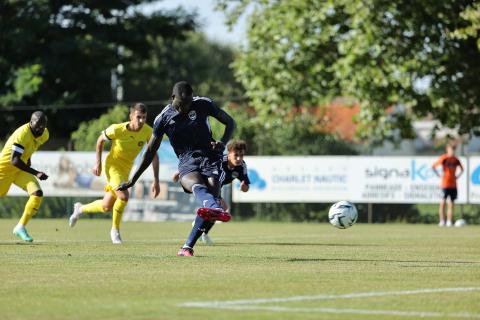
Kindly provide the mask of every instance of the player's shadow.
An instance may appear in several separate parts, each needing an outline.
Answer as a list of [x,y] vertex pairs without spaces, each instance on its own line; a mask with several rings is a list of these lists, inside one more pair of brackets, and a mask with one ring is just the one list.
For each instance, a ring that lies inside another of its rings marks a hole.
[[404,263],[409,264],[413,263],[420,264],[431,264],[429,265],[418,265],[404,266],[407,267],[442,267],[458,265],[465,264],[471,265],[480,264],[480,262],[474,261],[442,261],[420,260],[407,260],[385,259],[362,259],[340,258],[288,258],[284,261],[291,262],[353,262],[373,262],[396,263]]
[[12,246],[16,245],[27,246],[39,246],[43,244],[39,243],[30,243],[24,242],[10,241],[0,241],[0,246]]
[[221,243],[219,244],[215,243],[215,246],[228,246],[251,245],[258,246],[256,245],[267,246],[312,246],[319,247],[317,246],[336,247],[376,247],[381,245],[375,244],[362,244],[354,243],[350,244],[344,243],[340,244],[334,243],[316,243],[282,242],[230,242],[228,243]]

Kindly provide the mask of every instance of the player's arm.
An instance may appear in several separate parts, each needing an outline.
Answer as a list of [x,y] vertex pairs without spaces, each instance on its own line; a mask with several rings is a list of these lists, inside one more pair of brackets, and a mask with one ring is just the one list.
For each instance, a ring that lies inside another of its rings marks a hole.
[[437,170],[436,171],[437,166],[439,166],[443,160],[443,158],[440,158],[432,164],[432,167],[431,167],[433,171],[437,177],[441,177],[441,176]]
[[456,179],[460,178],[461,174],[462,175],[464,171],[463,165],[462,167],[460,160],[458,163],[458,167],[460,168],[459,172],[456,176]]
[[236,126],[234,119],[227,113],[223,110],[219,109],[216,115],[212,116],[215,118],[220,122],[225,125],[224,133],[220,141],[215,142],[211,142],[214,149],[218,151],[223,152],[224,149],[226,145],[231,138],[233,134],[234,130]]
[[240,186],[240,190],[243,192],[248,192],[249,190],[250,181],[248,175],[247,165],[246,165],[245,161],[243,161],[242,166],[242,170],[243,170],[238,177],[241,182]]
[[152,135],[150,140],[147,145],[146,150],[143,156],[142,161],[136,171],[133,175],[130,181],[126,183],[122,183],[117,189],[118,191],[122,191],[126,190],[134,185],[138,179],[146,169],[152,162],[156,154],[161,142],[163,135],[161,136]]
[[242,180],[240,184],[240,190],[243,192],[248,192],[249,188],[249,184],[244,180]]
[[103,147],[106,140],[108,140],[108,139],[103,131],[102,133],[98,138],[96,144],[96,161],[92,171],[96,176],[100,176],[101,175],[102,167],[102,157]]
[[172,181],[176,183],[178,182],[180,177],[179,176],[180,172],[179,174],[179,171],[176,171],[172,177]]
[[29,165],[30,161],[30,159],[29,159],[26,164],[21,158],[21,156],[23,152],[23,147],[19,146],[15,146],[17,150],[12,149],[11,162],[11,164],[21,170],[29,173],[35,176],[41,180],[45,180],[49,177],[44,172],[38,171],[33,168]]
[[152,164],[154,176],[154,180],[152,183],[152,193],[154,198],[158,196],[160,192],[159,175],[159,158],[157,153],[156,151],[152,161]]

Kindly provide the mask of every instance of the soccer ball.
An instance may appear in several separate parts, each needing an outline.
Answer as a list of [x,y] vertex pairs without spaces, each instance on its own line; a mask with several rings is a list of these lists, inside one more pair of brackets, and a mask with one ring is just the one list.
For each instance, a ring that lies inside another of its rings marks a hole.
[[353,203],[346,201],[340,201],[335,203],[331,206],[328,214],[330,223],[335,227],[341,229],[345,229],[350,227],[357,221],[358,215],[357,209]]
[[460,220],[456,220],[454,224],[455,227],[465,227],[467,224],[465,220],[463,219],[458,219]]

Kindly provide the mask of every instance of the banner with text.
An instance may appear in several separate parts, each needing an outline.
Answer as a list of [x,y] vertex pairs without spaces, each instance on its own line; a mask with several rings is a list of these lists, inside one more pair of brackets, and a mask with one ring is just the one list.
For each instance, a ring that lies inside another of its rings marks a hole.
[[[50,177],[44,181],[39,181],[45,196],[103,196],[106,181],[103,171],[101,176],[96,176],[92,173],[92,169],[95,164],[95,152],[67,152],[45,151],[37,151],[32,156],[32,167],[47,174]],[[168,142],[163,142],[158,153],[160,158],[160,181],[170,182],[177,169],[178,160]],[[27,196],[24,191],[12,184],[7,195],[22,196]],[[153,170],[149,167],[140,178],[139,183],[146,181],[153,181]],[[140,154],[135,161],[133,172],[141,160]],[[106,155],[104,151],[104,160]]]
[[469,189],[469,203],[477,204],[480,203],[480,157],[470,157],[468,165],[469,179],[468,183]]
[[[441,198],[440,177],[435,174],[431,167],[437,157],[373,157],[353,156],[313,157],[247,157],[246,161],[251,185],[249,192],[244,193],[239,190],[237,181],[233,190],[233,202],[331,202],[341,200],[348,200],[361,203],[437,203]],[[463,174],[457,181],[458,189],[458,203],[467,203],[467,175]],[[459,157],[464,167],[468,164],[465,158]],[[478,184],[478,201],[480,201],[480,181]],[[441,176],[441,167],[436,169]],[[479,157],[476,165],[480,167]]]

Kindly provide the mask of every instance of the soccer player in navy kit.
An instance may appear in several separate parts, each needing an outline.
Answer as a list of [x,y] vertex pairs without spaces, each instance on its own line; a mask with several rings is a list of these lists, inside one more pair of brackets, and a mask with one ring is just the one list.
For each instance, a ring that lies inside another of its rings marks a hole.
[[[223,156],[222,165],[223,172],[220,177],[220,182],[222,186],[232,183],[234,179],[238,179],[240,182],[240,190],[246,193],[249,189],[250,182],[248,175],[247,165],[243,159],[247,148],[246,142],[242,140],[232,140],[227,143],[227,154]],[[206,228],[201,237],[202,241],[211,246],[214,243],[208,235],[208,233],[213,226],[212,224]],[[178,182],[179,178],[179,172],[176,172],[173,177],[173,182]],[[221,200],[221,204],[224,210],[228,210],[227,204]]]
[[[166,106],[154,121],[153,133],[141,163],[129,182],[120,185],[116,190],[125,190],[133,186],[141,175],[150,164],[159,147],[164,134],[168,136],[171,144],[179,160],[180,183],[186,192],[193,193],[201,207],[197,211],[197,216],[193,227],[185,243],[176,255],[183,256],[194,256],[193,247],[205,229],[214,224],[216,220],[229,221],[231,217],[229,213],[223,211],[220,202],[220,191],[221,185],[219,179],[222,172],[222,155],[226,144],[232,136],[235,126],[233,118],[213,103],[211,99],[203,97],[193,97],[193,89],[189,83],[182,81],[174,85],[172,95],[172,103]],[[210,115],[225,125],[224,133],[220,141],[214,141],[208,119]]]
[[[240,182],[240,190],[246,193],[249,189],[250,181],[248,177],[247,165],[243,159],[246,151],[246,143],[242,140],[233,140],[228,142],[227,147],[228,153],[223,157],[222,166],[223,171],[220,180],[222,186],[232,183],[234,179],[238,179]],[[201,238],[208,246],[214,244],[208,234],[214,224],[206,227]],[[223,209],[227,211],[227,206],[223,202]]]

